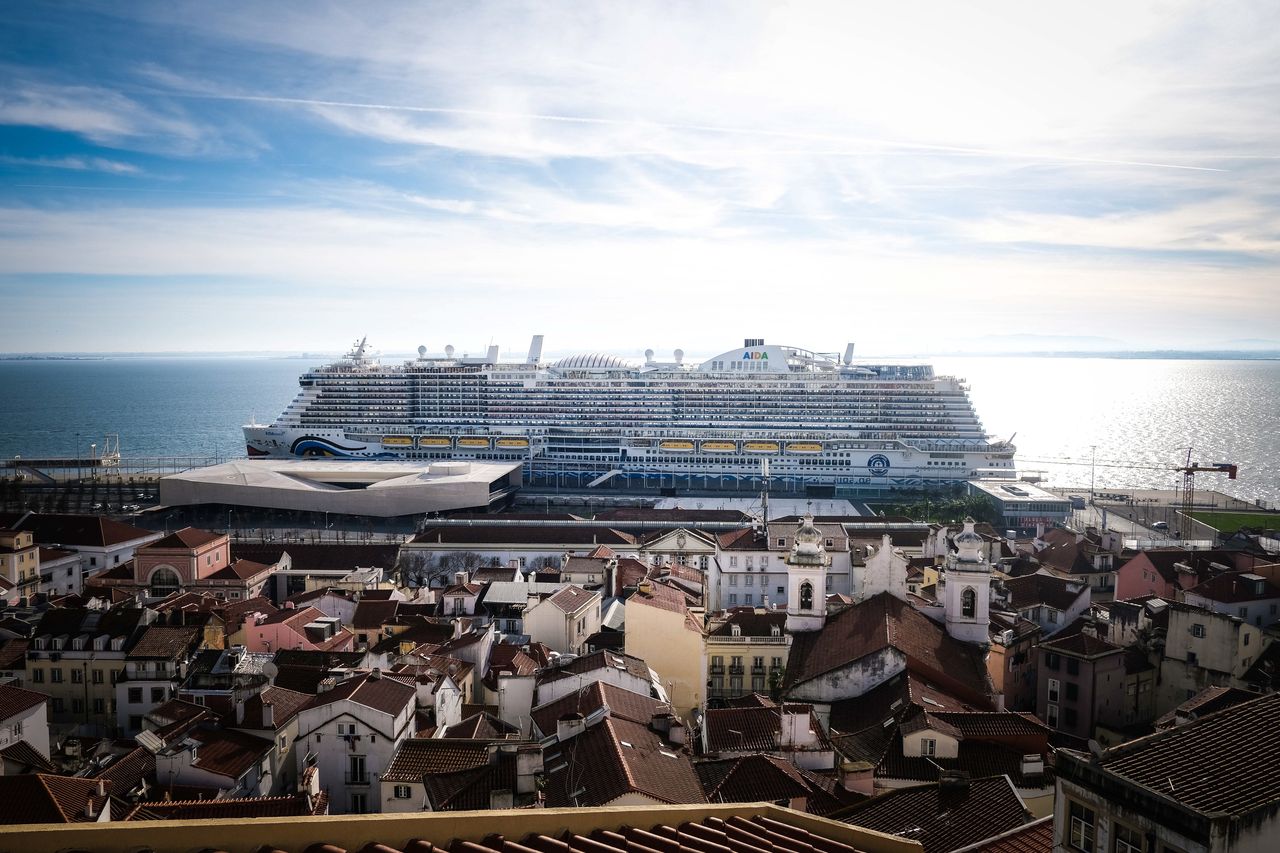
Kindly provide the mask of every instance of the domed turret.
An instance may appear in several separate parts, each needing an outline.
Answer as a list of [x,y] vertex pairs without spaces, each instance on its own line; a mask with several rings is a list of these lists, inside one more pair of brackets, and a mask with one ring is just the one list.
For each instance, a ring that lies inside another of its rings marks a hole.
[[812,514],[806,513],[794,536],[793,554],[797,556],[817,556],[823,552],[822,533],[816,528]]
[[964,527],[961,533],[957,534],[953,540],[958,552],[957,559],[961,562],[969,563],[982,561],[981,551],[984,545],[984,539],[974,529],[975,522],[970,516],[964,520]]

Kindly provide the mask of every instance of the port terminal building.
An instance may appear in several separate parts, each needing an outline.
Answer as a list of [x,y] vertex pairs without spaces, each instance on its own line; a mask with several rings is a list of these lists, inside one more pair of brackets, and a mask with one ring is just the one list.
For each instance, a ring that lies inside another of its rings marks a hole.
[[210,505],[385,518],[462,510],[484,511],[507,500],[522,485],[521,463],[469,461],[356,460],[276,459],[243,459],[163,476],[159,484],[161,504],[169,507]]
[[967,492],[972,495],[981,495],[991,501],[1000,516],[999,524],[1006,529],[1024,530],[1033,529],[1040,525],[1050,527],[1057,523],[1065,523],[1072,515],[1072,503],[1069,498],[1055,494],[1030,483],[1008,479],[977,479],[967,481]]

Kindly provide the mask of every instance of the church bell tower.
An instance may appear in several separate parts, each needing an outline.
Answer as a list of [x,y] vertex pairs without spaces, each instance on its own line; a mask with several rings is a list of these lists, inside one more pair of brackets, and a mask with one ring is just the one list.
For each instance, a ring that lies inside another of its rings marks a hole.
[[796,633],[821,630],[825,622],[826,612],[826,580],[831,561],[823,546],[823,536],[814,524],[812,513],[807,513],[795,534],[792,549],[786,560],[788,575],[788,595],[786,628],[789,633]]

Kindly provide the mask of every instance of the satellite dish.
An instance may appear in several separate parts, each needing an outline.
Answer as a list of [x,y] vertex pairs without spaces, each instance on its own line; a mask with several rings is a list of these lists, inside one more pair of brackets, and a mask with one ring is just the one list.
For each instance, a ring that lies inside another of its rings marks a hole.
[[446,357],[452,359],[455,351],[454,345],[448,344],[445,348]]
[[652,361],[654,354],[654,349],[646,349],[644,353],[645,357],[647,361]]
[[427,349],[425,345],[421,345],[417,348],[417,352],[420,359],[425,357]]
[[674,358],[677,363],[682,363],[684,355],[684,351],[681,349],[676,349],[674,352]]
[[267,661],[262,665],[261,670],[262,674],[268,678],[274,680],[278,674],[279,670],[277,666],[272,661]]

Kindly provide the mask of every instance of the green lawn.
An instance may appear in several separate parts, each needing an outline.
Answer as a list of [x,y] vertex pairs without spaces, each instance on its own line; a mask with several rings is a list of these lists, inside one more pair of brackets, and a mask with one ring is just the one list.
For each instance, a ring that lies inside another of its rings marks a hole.
[[1261,512],[1255,513],[1233,512],[1194,511],[1190,514],[1197,520],[1227,534],[1234,533],[1242,527],[1256,528],[1280,528],[1280,513],[1267,513]]

